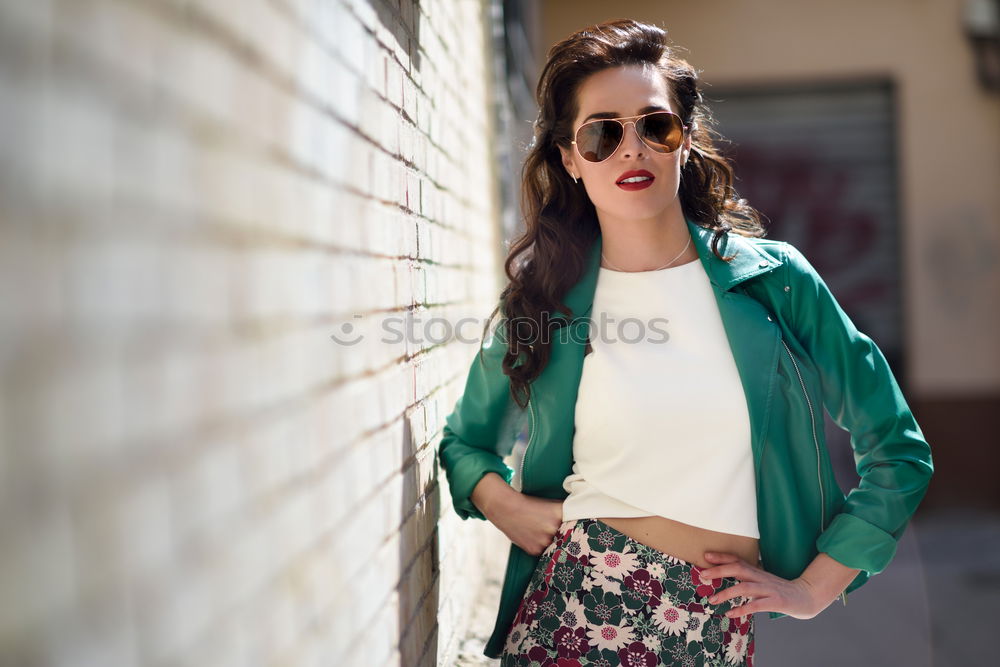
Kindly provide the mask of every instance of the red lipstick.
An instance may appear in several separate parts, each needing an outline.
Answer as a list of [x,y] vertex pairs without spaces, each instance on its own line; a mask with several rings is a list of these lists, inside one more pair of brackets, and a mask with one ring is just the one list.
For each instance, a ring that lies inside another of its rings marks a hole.
[[[650,186],[656,178],[647,170],[631,170],[625,172],[618,177],[616,183],[621,189],[631,191],[641,190]],[[629,182],[622,182],[627,179],[633,179]]]

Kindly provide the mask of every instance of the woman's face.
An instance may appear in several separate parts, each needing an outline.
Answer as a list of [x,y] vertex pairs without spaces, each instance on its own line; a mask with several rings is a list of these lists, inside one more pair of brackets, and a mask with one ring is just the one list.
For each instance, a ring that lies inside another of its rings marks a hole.
[[[639,139],[633,123],[627,123],[623,140],[613,155],[598,164],[582,158],[574,144],[567,148],[560,147],[564,166],[571,176],[580,178],[601,219],[661,219],[674,208],[680,211],[680,201],[677,196],[680,179],[680,168],[690,152],[690,133],[686,133],[683,143],[677,150],[666,154],[652,150]],[[574,139],[578,128],[595,114],[609,113],[614,117],[628,117],[659,110],[677,112],[670,99],[667,81],[658,69],[638,66],[613,67],[597,72],[584,80],[578,92],[578,114],[573,123],[572,130]],[[652,184],[643,189],[626,189],[617,183],[630,172],[644,170],[653,176]]]

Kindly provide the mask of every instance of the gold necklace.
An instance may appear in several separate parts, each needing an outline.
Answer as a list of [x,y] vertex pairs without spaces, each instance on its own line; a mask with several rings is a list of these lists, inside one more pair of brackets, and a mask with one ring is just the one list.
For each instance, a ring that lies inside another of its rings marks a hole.
[[[664,269],[678,259],[687,249],[691,242],[691,238],[692,237],[688,236],[688,240],[681,252],[666,264],[662,266],[657,269],[653,269],[653,271],[656,271]],[[601,255],[604,260],[609,266],[609,267],[622,272],[627,272],[612,264],[606,257],[602,251]]]

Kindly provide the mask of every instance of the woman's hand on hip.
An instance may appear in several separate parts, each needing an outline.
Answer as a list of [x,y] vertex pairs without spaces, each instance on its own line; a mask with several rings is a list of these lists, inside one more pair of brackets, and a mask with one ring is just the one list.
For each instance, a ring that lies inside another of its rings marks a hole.
[[700,571],[704,580],[731,577],[738,579],[738,583],[719,590],[708,598],[711,604],[718,604],[741,595],[751,600],[726,612],[725,616],[731,618],[758,612],[779,612],[798,619],[810,619],[817,615],[830,604],[835,597],[828,600],[804,580],[800,578],[789,580],[770,573],[731,553],[705,552],[705,559],[716,564]]
[[510,496],[493,509],[492,515],[486,514],[487,518],[515,544],[530,555],[535,556],[541,555],[553,540],[562,522],[562,501],[543,498],[516,492],[516,496]]

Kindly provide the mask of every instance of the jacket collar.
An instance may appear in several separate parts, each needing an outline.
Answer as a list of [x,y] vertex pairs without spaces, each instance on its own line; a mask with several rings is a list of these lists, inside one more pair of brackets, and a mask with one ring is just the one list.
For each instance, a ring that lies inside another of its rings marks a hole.
[[[718,246],[721,255],[736,254],[730,262],[719,259],[711,250],[711,241],[714,232],[684,217],[700,260],[714,288],[720,292],[725,292],[745,280],[781,266],[782,262],[758,249],[751,240],[736,233],[728,233],[721,237]],[[568,292],[564,301],[575,317],[584,316],[589,312],[593,302],[601,256],[602,238],[600,232],[588,250],[585,272],[582,277]]]

